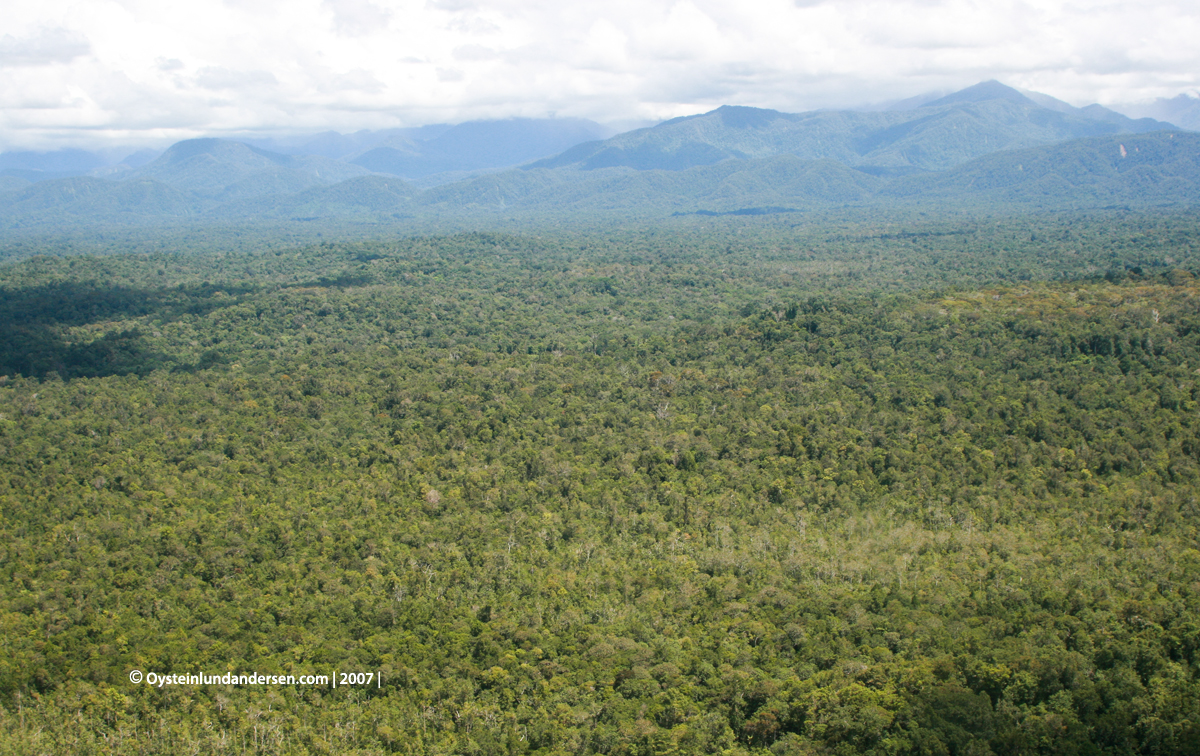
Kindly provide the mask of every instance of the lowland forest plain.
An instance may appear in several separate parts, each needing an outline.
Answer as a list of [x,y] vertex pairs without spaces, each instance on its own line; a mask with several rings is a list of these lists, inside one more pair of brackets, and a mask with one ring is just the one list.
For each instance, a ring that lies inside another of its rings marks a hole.
[[[48,181],[6,189],[0,272],[0,752],[19,754],[727,754],[737,756],[1200,753],[1200,242],[1194,134],[1154,131],[1038,147],[935,174],[884,176],[839,165],[722,157],[706,167],[604,167],[608,189],[523,222],[513,209],[517,174],[472,179],[457,229],[405,199],[385,216],[289,217],[300,200],[275,198],[263,218],[151,222],[117,200],[70,216],[89,185],[101,199],[132,190],[75,178],[61,205],[30,204],[69,184]],[[777,180],[848,191],[849,173],[868,196],[769,195]],[[538,167],[563,204],[601,173],[560,180]],[[618,223],[603,197],[640,204]],[[696,196],[686,173],[726,192]],[[1037,173],[1076,157],[1074,175]]]

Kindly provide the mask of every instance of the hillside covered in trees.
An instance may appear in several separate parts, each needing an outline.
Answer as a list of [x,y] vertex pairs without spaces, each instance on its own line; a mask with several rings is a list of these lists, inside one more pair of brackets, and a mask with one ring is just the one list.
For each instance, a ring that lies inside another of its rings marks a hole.
[[[16,753],[805,754],[1188,754],[1200,751],[1200,415],[1200,227],[1192,214],[1102,212],[1014,217],[782,222],[780,216],[677,219],[671,230],[467,234],[199,253],[32,257],[0,266],[0,751]],[[132,684],[129,673],[293,675],[375,672],[377,687]]]
[[921,104],[880,110],[791,113],[733,105],[600,139],[605,130],[594,123],[564,119],[495,121],[316,137],[250,144],[209,137],[178,142],[149,162],[68,173],[3,167],[46,162],[46,168],[91,164],[73,152],[0,154],[0,242],[31,232],[96,229],[237,224],[285,226],[290,234],[332,224],[382,226],[404,234],[432,226],[436,232],[573,224],[584,218],[606,222],[660,220],[674,214],[792,212],[870,208],[878,212],[914,209],[1046,212],[1101,207],[1194,207],[1199,201],[1200,135],[1148,118],[1134,120],[1095,104],[1081,109],[1038,93],[1022,93],[993,80]]

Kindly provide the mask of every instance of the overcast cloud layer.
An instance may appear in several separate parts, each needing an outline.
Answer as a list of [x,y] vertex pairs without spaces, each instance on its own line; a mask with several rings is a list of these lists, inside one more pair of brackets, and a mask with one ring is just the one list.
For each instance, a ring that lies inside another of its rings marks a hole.
[[578,116],[605,122],[655,120],[737,104],[797,111],[897,100],[932,90],[953,90],[991,78],[1078,104],[1146,101],[1200,90],[1200,17],[1193,0],[1078,2],[807,0],[572,0],[178,0],[15,0],[6,7],[0,33],[0,149],[146,144],[156,146],[198,135],[372,129],[484,118]]

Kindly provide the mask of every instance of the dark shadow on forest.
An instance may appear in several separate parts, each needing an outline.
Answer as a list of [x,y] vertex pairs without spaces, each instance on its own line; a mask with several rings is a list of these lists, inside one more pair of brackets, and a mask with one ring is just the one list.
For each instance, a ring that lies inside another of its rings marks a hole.
[[[153,289],[141,289],[124,286],[100,286],[88,283],[63,282],[26,289],[0,290],[0,374],[44,378],[56,375],[64,379],[134,374],[143,375],[160,368],[180,368],[170,356],[154,350],[139,328],[115,328],[87,344],[73,344],[66,339],[66,328],[150,316],[163,323],[174,321],[185,315],[202,315],[212,310],[234,304],[255,288],[208,285]],[[200,364],[183,369],[203,369],[221,361],[217,354],[208,353]]]

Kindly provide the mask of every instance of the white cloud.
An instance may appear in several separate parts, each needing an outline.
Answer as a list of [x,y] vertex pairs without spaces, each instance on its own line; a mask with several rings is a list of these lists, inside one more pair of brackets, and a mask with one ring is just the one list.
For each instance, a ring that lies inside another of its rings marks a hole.
[[383,85],[372,73],[364,69],[354,69],[354,70],[332,76],[318,85],[318,90],[325,93],[334,92],[342,93],[349,92],[358,92],[372,94],[382,91]]
[[0,38],[0,66],[36,66],[60,63],[67,63],[90,52],[91,47],[87,39],[80,33],[62,28],[43,28],[32,34],[20,37],[7,34]]
[[731,103],[792,111],[894,100],[928,91],[954,89],[991,77],[1079,104],[1153,100],[1200,88],[1200,13],[1181,0],[1111,0],[1081,4],[1058,0],[815,0],[575,0],[182,0],[169,4],[144,0],[42,0],[6,9],[6,34],[0,38],[0,148],[120,138],[167,141],[203,133],[374,128],[490,117],[561,115],[609,120],[667,118]]
[[472,61],[493,60],[499,57],[499,54],[493,49],[476,44],[459,46],[452,51],[452,55],[456,60],[465,61]]
[[271,73],[264,71],[240,71],[217,66],[210,66],[202,69],[198,72],[195,81],[200,87],[211,90],[237,90],[242,91],[274,87],[279,82]]
[[359,36],[379,32],[385,30],[392,13],[366,0],[324,0],[322,6],[333,13],[335,31],[340,34]]

